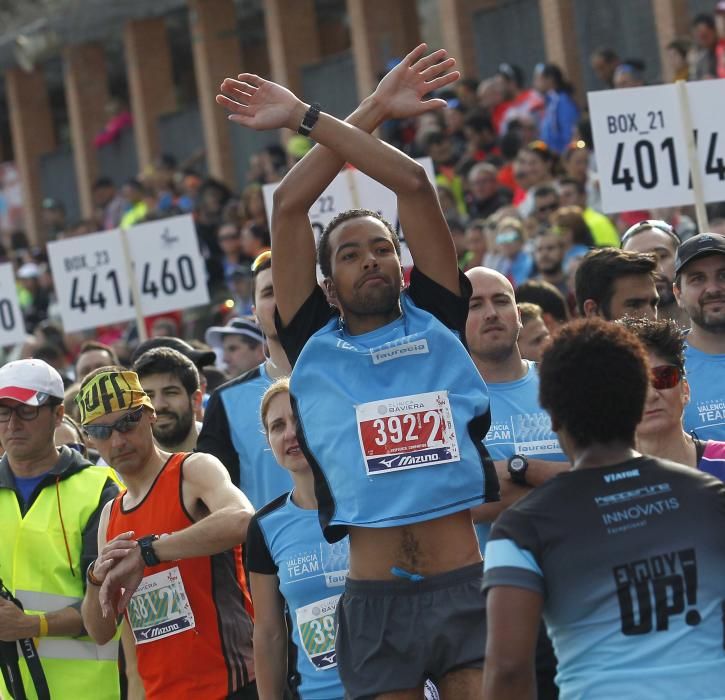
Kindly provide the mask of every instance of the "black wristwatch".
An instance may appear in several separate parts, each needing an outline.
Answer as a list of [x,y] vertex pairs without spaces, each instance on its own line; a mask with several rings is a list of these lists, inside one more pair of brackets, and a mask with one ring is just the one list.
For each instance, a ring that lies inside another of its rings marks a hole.
[[152,567],[161,564],[161,561],[156,554],[153,548],[153,543],[159,539],[159,536],[154,534],[143,537],[138,540],[137,541],[139,545],[142,558],[147,566]]
[[297,133],[306,137],[309,135],[318,120],[321,109],[321,105],[318,103],[312,103],[306,112],[302,121],[298,129]]
[[528,460],[523,455],[515,454],[509,458],[507,467],[511,480],[518,485],[527,485],[526,475],[529,465]]

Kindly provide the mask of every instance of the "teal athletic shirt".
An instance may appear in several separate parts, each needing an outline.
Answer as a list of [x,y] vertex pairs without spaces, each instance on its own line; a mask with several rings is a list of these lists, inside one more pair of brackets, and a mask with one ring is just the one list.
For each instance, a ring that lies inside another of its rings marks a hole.
[[205,413],[203,426],[197,442],[196,451],[212,454],[222,462],[229,472],[233,483],[242,490],[256,510],[292,488],[292,481],[289,475],[275,460],[266,439],[260,417],[260,405],[263,394],[272,382],[263,364],[216,388],[212,394]]
[[559,662],[557,678],[561,699],[611,700],[615,698],[724,700],[725,692],[725,483],[696,470],[652,457],[642,457],[617,465],[562,473],[508,508],[495,522],[485,552],[484,591],[496,586],[520,587],[543,594],[544,618]]
[[435,519],[499,498],[495,470],[482,442],[489,425],[489,402],[486,387],[462,342],[471,288],[468,279],[461,274],[462,297],[452,293],[413,269],[409,289],[401,295],[402,317],[363,335],[350,335],[331,310],[318,286],[286,328],[279,328],[281,341],[293,366],[291,390],[300,444],[314,472],[321,525],[329,542],[345,536],[348,526],[389,527]]
[[685,369],[691,392],[691,398],[684,410],[684,427],[687,432],[694,432],[699,439],[708,440],[725,441],[725,354],[711,354],[705,353],[690,346],[685,347]]
[[300,681],[298,691],[302,700],[326,700],[343,699],[344,692],[337,670],[335,647],[335,612],[339,598],[343,591],[348,569],[348,538],[329,545],[323,538],[316,510],[301,509],[292,502],[291,494],[284,494],[257,512],[250,522],[247,538],[247,565],[250,572],[278,577],[280,592],[287,604],[292,622],[292,638],[297,650],[297,669]]
[[[507,460],[516,453],[527,457],[559,462],[568,461],[560,446],[556,434],[552,432],[550,417],[539,404],[539,377],[535,362],[527,361],[528,369],[526,375],[520,379],[508,382],[487,383],[490,399],[491,425],[484,441],[487,450],[494,461]],[[476,529],[482,550],[490,534],[491,523],[476,523]]]

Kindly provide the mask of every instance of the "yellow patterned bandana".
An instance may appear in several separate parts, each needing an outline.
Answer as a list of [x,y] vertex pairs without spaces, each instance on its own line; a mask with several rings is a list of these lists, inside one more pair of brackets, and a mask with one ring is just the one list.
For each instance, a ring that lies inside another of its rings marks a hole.
[[111,412],[134,409],[145,405],[153,410],[153,405],[150,399],[143,389],[135,372],[131,371],[107,371],[94,376],[80,391],[75,400],[80,409],[81,423],[85,425]]

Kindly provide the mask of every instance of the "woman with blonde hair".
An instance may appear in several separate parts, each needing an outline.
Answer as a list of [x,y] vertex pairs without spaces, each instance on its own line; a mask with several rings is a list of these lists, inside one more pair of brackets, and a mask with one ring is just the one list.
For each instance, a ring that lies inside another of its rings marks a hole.
[[[255,611],[254,651],[257,686],[261,700],[283,698],[288,682],[302,700],[330,700],[345,696],[336,667],[335,638],[336,633],[335,612],[346,579],[348,567],[348,538],[331,545],[324,540],[318,518],[313,474],[297,440],[297,422],[291,407],[288,376],[272,383],[262,398],[261,407],[262,424],[275,459],[293,478],[293,490],[272,501],[256,513],[250,524],[247,539],[247,562]],[[297,647],[297,668],[287,673],[288,636]],[[293,627],[289,635],[285,615],[285,604]]]

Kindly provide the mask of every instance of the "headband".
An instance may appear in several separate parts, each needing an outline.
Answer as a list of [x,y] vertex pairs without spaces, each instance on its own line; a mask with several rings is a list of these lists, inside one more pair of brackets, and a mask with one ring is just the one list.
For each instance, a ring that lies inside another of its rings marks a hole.
[[75,399],[76,403],[80,409],[81,423],[85,425],[111,412],[133,409],[142,406],[146,406],[153,410],[153,404],[141,385],[137,374],[132,371],[107,371],[96,375],[84,385]]

